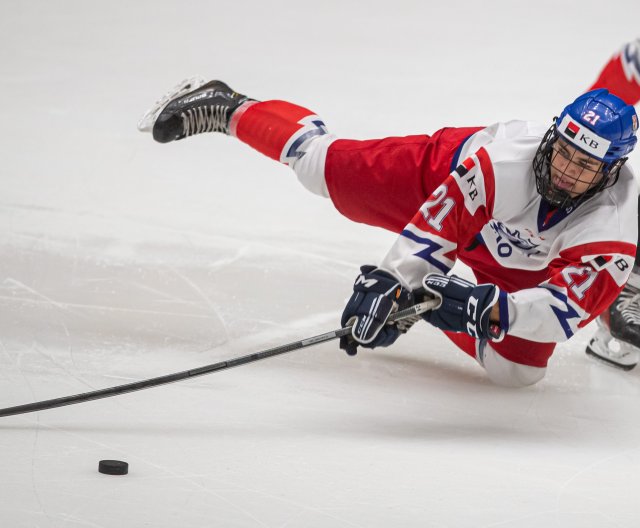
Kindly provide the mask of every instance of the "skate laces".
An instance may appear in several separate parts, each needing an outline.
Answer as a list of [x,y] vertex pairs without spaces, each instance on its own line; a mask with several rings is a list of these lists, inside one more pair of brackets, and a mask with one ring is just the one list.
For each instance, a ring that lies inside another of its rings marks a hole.
[[620,299],[616,306],[616,308],[621,314],[625,322],[637,325],[640,325],[640,292],[636,293],[629,293],[621,292]]
[[228,133],[228,118],[229,106],[223,105],[209,105],[207,106],[201,106],[189,109],[181,113],[183,124],[183,132],[185,137],[206,132],[217,132]]

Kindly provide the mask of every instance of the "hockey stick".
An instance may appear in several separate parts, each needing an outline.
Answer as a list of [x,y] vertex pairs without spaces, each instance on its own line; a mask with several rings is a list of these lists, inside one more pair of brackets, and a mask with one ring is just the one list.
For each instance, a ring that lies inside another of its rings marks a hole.
[[[348,335],[351,331],[351,326],[343,328],[312,337],[259,352],[189,370],[122,385],[69,396],[0,409],[0,417],[22,414],[55,408],[119,395],[180,381],[185,379],[192,378],[235,367],[325,342]],[[419,315],[436,307],[440,300],[430,299],[393,314],[389,318],[389,322],[393,322],[413,316]]]

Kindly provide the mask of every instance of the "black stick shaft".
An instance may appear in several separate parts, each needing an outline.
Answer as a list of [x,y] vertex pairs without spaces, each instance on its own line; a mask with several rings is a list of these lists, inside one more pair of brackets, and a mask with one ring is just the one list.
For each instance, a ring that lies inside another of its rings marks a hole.
[[[351,331],[351,327],[346,327],[312,337],[251,354],[189,370],[122,385],[69,396],[0,409],[0,417],[29,413],[115,396],[184,380],[239,366],[329,341],[348,335]],[[423,313],[435,307],[439,301],[429,300],[391,315],[388,321],[395,321]]]

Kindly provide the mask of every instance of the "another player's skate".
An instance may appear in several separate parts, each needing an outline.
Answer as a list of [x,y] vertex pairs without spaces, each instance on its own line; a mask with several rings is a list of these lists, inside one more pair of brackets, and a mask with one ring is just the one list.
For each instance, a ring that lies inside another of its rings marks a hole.
[[639,358],[638,349],[630,344],[618,340],[612,337],[607,328],[600,327],[590,342],[586,349],[587,354],[611,366],[625,370],[631,370],[637,365]]
[[586,349],[586,353],[608,364],[624,370],[630,370],[634,368],[640,359],[640,290],[637,286],[640,281],[640,276],[636,274],[635,270],[624,289],[616,300],[606,312],[599,317],[597,321],[599,328]]
[[138,130],[153,133],[154,140],[164,143],[182,139],[189,136],[206,132],[221,132],[229,135],[229,122],[232,115],[242,104],[250,99],[233,91],[229,86],[220,81],[211,81],[207,83],[200,77],[195,77],[184,81],[171,90],[150,108],[141,119],[138,124]]

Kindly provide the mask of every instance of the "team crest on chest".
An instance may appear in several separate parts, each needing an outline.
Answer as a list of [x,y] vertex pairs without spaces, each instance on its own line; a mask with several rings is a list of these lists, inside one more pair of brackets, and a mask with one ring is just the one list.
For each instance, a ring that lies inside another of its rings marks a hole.
[[496,220],[492,220],[489,225],[496,235],[496,243],[498,254],[502,257],[509,257],[513,252],[514,247],[518,249],[520,253],[522,253],[529,257],[541,253],[539,247],[544,239],[536,235],[529,229],[510,228],[502,222]]

